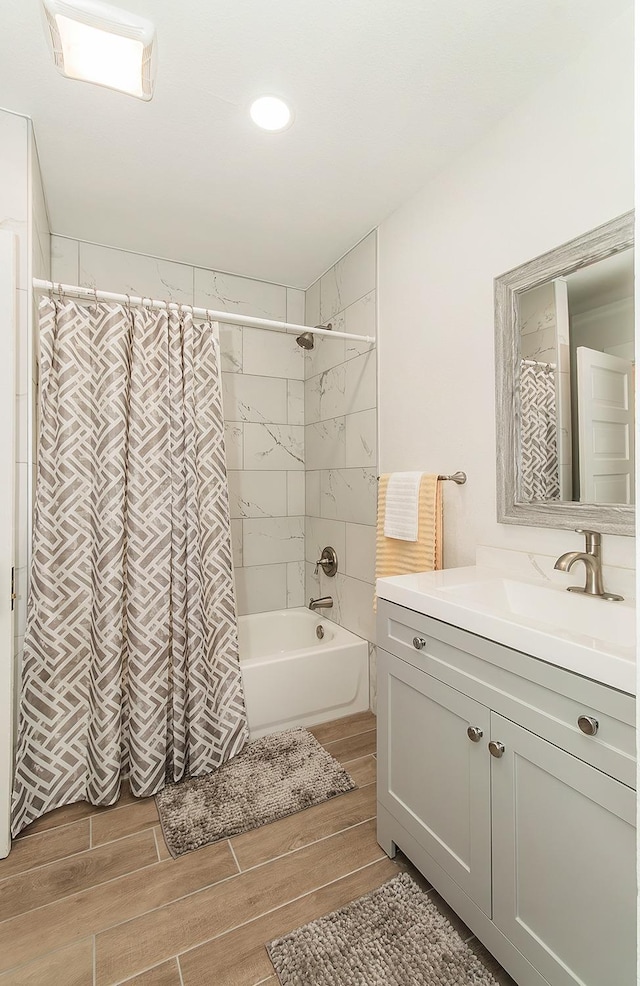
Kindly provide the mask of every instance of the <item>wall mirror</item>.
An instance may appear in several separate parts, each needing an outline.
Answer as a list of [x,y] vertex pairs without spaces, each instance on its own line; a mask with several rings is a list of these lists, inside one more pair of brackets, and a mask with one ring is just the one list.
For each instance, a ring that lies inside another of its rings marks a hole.
[[495,279],[497,422],[497,505],[499,522],[562,528],[590,527],[606,533],[633,535],[635,511],[635,458],[634,435],[635,398],[633,213],[628,213]]

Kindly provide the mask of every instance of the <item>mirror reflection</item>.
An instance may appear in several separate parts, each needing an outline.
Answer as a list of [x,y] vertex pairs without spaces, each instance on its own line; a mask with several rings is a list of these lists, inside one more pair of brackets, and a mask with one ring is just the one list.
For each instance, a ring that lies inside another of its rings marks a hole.
[[516,295],[519,348],[519,431],[520,463],[518,499],[522,502],[577,501],[600,504],[632,504],[634,500],[634,383],[635,363],[634,340],[633,249],[627,249],[561,277],[546,282]]

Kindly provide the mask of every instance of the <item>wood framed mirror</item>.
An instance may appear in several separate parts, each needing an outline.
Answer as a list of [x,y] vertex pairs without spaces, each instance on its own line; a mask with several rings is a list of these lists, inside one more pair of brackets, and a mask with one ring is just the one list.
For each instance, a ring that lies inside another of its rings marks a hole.
[[633,212],[629,212],[494,279],[495,293],[497,454],[497,516],[500,523],[573,529],[581,526],[615,534],[634,535],[635,518],[635,449],[634,445],[635,377],[633,282]]

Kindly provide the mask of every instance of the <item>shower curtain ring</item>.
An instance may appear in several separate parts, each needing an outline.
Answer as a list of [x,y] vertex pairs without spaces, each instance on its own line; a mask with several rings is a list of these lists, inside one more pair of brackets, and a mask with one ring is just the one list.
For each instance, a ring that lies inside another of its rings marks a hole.
[[61,282],[58,282],[58,298],[60,303],[62,304],[63,302],[62,286]]

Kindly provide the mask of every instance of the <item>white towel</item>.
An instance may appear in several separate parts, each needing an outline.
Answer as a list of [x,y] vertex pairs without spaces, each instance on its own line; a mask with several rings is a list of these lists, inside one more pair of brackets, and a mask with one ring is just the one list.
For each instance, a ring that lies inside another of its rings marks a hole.
[[384,537],[413,542],[418,541],[418,505],[421,479],[423,474],[419,472],[397,472],[391,474],[387,488],[384,527]]

